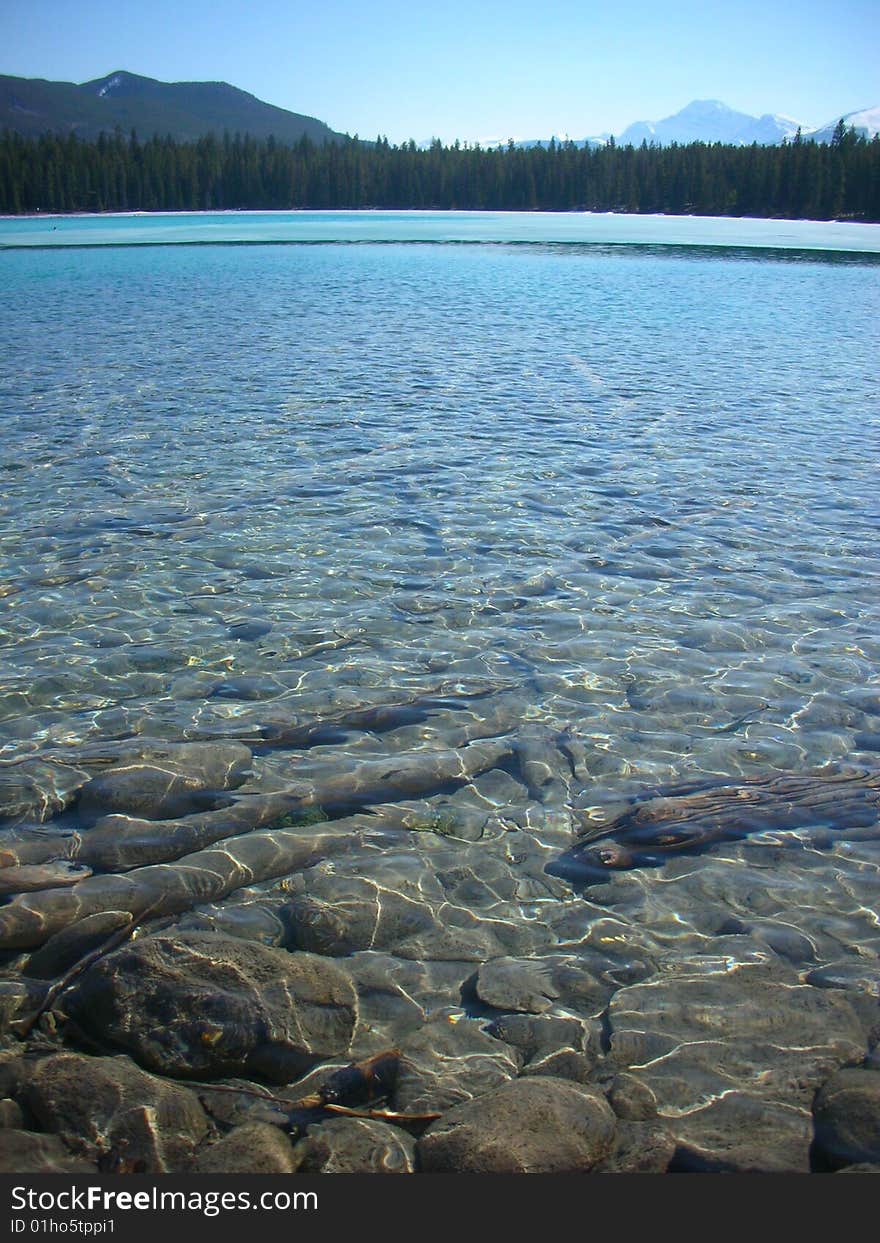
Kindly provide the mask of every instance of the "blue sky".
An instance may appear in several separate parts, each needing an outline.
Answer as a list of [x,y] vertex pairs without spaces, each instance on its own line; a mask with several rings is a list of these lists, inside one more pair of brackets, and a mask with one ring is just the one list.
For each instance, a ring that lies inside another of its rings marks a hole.
[[394,143],[411,137],[474,140],[566,133],[576,138],[605,131],[619,132],[631,121],[669,116],[694,98],[715,98],[749,113],[781,112],[812,126],[880,102],[880,14],[876,0],[729,1],[547,0],[432,0],[83,0],[0,0],[0,73],[82,82],[121,68],[165,80],[225,80],[280,106],[319,117],[335,128],[369,138],[383,132]]

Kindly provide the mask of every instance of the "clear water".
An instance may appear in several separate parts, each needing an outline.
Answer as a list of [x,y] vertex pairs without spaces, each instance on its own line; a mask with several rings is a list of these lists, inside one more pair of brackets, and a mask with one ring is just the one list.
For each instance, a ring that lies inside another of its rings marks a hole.
[[[7,762],[45,749],[140,733],[178,739],[413,693],[481,693],[422,724],[315,749],[308,762],[329,765],[460,742],[462,725],[503,705],[508,728],[575,738],[578,760],[541,806],[511,774],[498,772],[423,806],[499,816],[515,833],[530,881],[458,895],[478,915],[529,927],[519,952],[539,956],[587,937],[598,908],[543,875],[543,865],[571,841],[573,807],[597,816],[630,795],[682,778],[796,772],[843,760],[871,766],[880,740],[880,639],[877,342],[880,227],[744,221],[329,214],[2,221],[0,316],[6,361],[2,379],[0,752]],[[662,971],[727,969],[731,948],[715,954],[706,936],[744,909],[804,929],[817,947],[816,963],[863,962],[878,950],[878,843],[840,841],[824,852],[792,848],[768,859],[759,840],[614,878],[591,894]],[[454,859],[483,879],[511,865],[511,835],[486,834],[478,848],[413,832],[382,865],[432,873]],[[253,241],[254,245],[143,246],[131,242]],[[241,621],[263,623],[250,642],[234,637]]]

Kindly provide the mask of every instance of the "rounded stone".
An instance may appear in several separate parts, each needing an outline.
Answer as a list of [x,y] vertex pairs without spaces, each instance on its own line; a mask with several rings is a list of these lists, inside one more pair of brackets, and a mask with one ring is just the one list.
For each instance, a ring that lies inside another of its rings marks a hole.
[[874,1069],[850,1068],[837,1072],[818,1092],[813,1108],[816,1148],[831,1168],[862,1163],[880,1163],[880,1073]]
[[208,792],[234,789],[245,781],[252,769],[252,756],[249,748],[237,743],[183,743],[169,745],[165,750],[155,749],[141,759],[111,767],[89,781],[82,787],[78,807],[79,814],[87,819],[114,813],[159,820],[181,816],[206,809],[204,797]]
[[44,1130],[59,1136],[71,1150],[92,1160],[99,1160],[106,1169],[117,1169],[122,1162],[140,1172],[155,1173],[178,1171],[184,1167],[209,1130],[208,1118],[194,1093],[178,1084],[169,1083],[144,1072],[127,1057],[89,1057],[72,1053],[62,1053],[41,1059],[33,1069],[24,1088],[22,1100]]
[[358,1173],[379,1174],[405,1174],[414,1172],[415,1158],[415,1141],[405,1131],[378,1120],[349,1118],[338,1118],[310,1128],[306,1137],[297,1144],[294,1150],[299,1173],[352,1174]]
[[478,971],[475,987],[477,995],[486,1005],[505,1011],[539,1014],[551,1009],[559,995],[558,990],[554,987],[551,968],[539,960],[520,960],[504,957],[483,964]]
[[204,1174],[275,1174],[296,1172],[296,1163],[293,1147],[288,1137],[278,1128],[266,1123],[254,1122],[236,1127],[219,1141],[203,1149],[197,1156],[191,1168],[191,1173]]
[[567,1173],[588,1172],[611,1151],[616,1125],[614,1114],[600,1091],[586,1086],[548,1077],[535,1077],[513,1081],[475,1100],[454,1107],[427,1130],[417,1145],[422,1170],[439,1173]]
[[54,1135],[37,1134],[15,1129],[2,1129],[0,1133],[0,1174],[19,1174],[34,1173],[40,1174],[97,1173],[95,1164],[71,1154],[59,1138]]
[[619,1119],[630,1121],[647,1121],[657,1118],[657,1101],[651,1088],[635,1076],[622,1072],[615,1077],[610,1086],[608,1094],[609,1103]]
[[21,1108],[16,1101],[10,1098],[0,1099],[0,1129],[24,1129],[24,1120]]
[[307,953],[291,953],[237,938],[200,933],[149,935],[117,950],[93,966],[65,998],[68,1012],[91,1037],[129,1052],[148,1070],[177,1077],[255,1076],[282,1083],[293,1081],[316,1063],[348,1051],[357,1019],[357,996],[350,976],[333,962]]

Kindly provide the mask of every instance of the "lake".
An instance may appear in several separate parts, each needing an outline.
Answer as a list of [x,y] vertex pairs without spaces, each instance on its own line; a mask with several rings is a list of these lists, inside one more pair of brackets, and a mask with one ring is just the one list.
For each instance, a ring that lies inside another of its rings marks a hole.
[[[818,1169],[845,1163],[827,1137],[814,1149],[813,1095],[841,1067],[862,1064],[877,1017],[880,832],[872,784],[880,748],[880,582],[876,339],[880,297],[880,226],[810,222],[533,214],[338,212],[47,218],[0,221],[0,319],[7,360],[2,381],[0,780],[0,848],[10,866],[45,869],[20,897],[12,870],[0,919],[10,989],[21,994],[29,953],[79,919],[108,911],[153,912],[132,869],[163,867],[185,894],[167,902],[165,937],[330,961],[352,980],[359,1006],[351,1040],[324,1052],[338,1063],[398,1046],[408,1060],[391,1103],[401,1112],[444,1112],[542,1074],[603,1091],[624,1119],[648,1100],[657,1169]],[[687,820],[691,793],[719,788],[746,802],[769,781],[774,800],[743,819],[713,812],[682,851],[651,829],[632,866],[585,872],[558,867],[576,842],[659,793]],[[89,1036],[160,1074],[271,1076],[264,1060],[181,1065],[152,1050],[129,1013]],[[859,814],[846,816],[822,781],[854,772]],[[802,814],[776,779],[818,774]],[[197,857],[219,840],[239,870]],[[273,832],[271,862],[246,854]],[[420,1139],[422,1168],[442,1158]]]

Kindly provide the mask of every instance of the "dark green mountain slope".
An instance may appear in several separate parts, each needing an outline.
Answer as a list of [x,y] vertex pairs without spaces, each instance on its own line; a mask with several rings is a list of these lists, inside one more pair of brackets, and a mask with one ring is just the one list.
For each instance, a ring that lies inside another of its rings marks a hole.
[[344,138],[317,119],[297,114],[262,102],[254,96],[225,83],[207,82],[166,83],[122,71],[80,85],[0,75],[0,127],[29,137],[47,133],[75,133],[79,138],[92,140],[102,132],[111,133],[119,126],[126,134],[133,129],[143,138],[171,135],[176,141],[191,141],[209,133],[240,132],[264,139],[272,135],[280,142],[293,145],[305,135],[314,143],[335,142]]

